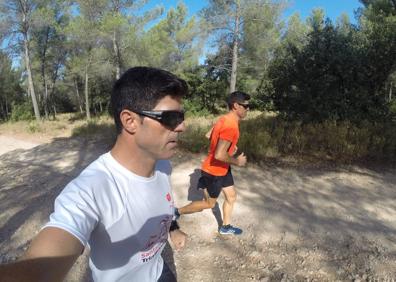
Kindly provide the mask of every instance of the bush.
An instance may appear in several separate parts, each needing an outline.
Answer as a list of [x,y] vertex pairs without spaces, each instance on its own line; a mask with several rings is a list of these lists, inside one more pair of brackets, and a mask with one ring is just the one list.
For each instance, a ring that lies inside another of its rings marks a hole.
[[390,113],[393,118],[396,118],[396,99],[394,99],[390,102],[389,109]]
[[206,109],[202,109],[202,107],[196,102],[191,100],[187,100],[187,99],[183,101],[183,107],[185,111],[188,116],[209,116],[210,114],[210,112]]
[[87,138],[99,138],[104,141],[110,144],[114,143],[117,134],[116,133],[115,125],[112,123],[98,119],[92,119],[81,126],[80,126],[73,129],[72,134],[73,137],[77,136]]
[[181,135],[180,140],[179,142],[181,147],[186,149],[194,153],[205,152],[209,151],[208,150],[209,141],[208,140],[205,136],[205,134],[209,131],[210,127],[209,125],[203,126],[199,124],[192,124],[188,126],[187,125],[186,131]]
[[[278,117],[269,117],[262,114],[255,117],[242,121],[240,125],[241,134],[238,145],[239,151],[243,151],[250,160],[258,161],[269,158],[292,155],[307,159],[330,160],[345,163],[367,159],[395,162],[396,158],[396,122],[378,123],[363,121],[357,124],[348,121],[338,122],[330,120],[318,123],[304,123],[296,121],[290,122]],[[202,125],[202,118],[194,118],[181,138],[181,146],[193,152],[206,152],[209,144],[204,135],[210,128],[209,122]]]
[[30,121],[27,127],[27,128],[30,133],[42,132],[42,130],[39,124],[35,121]]
[[[241,122],[240,129],[241,135],[238,144],[239,151],[242,152],[242,150],[249,159],[258,160],[262,159],[266,157],[273,157],[278,155],[278,151],[276,147],[272,145],[271,127],[271,123],[272,119],[265,118],[264,116],[259,116],[259,117]],[[265,129],[263,130],[257,130],[259,129]]]
[[33,120],[34,118],[34,116],[32,106],[29,102],[25,102],[22,104],[13,104],[12,106],[12,110],[10,119],[15,122],[16,121],[29,120]]

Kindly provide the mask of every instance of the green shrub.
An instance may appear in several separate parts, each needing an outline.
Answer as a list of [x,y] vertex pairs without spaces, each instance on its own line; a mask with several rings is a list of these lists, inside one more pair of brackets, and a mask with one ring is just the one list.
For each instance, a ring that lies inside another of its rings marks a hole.
[[242,152],[242,150],[249,159],[258,160],[262,159],[266,157],[272,157],[278,154],[278,149],[276,145],[272,141],[271,131],[272,123],[271,125],[272,118],[267,118],[263,115],[259,115],[253,119],[243,120],[240,125],[240,138],[238,143],[239,151]]
[[36,121],[33,121],[29,122],[29,123],[27,127],[29,132],[32,133],[40,132],[42,131],[40,126]]
[[[348,121],[338,122],[330,120],[319,123],[304,123],[297,121],[287,121],[278,117],[268,117],[263,114],[241,121],[240,127],[241,135],[238,145],[239,151],[245,152],[249,159],[258,161],[266,158],[292,155],[310,159],[315,158],[319,160],[332,160],[337,162],[348,163],[359,160],[370,159],[395,162],[396,158],[396,122],[380,123],[375,123],[367,121],[362,121],[358,125]],[[181,146],[193,152],[206,152],[209,143],[204,136],[210,126],[202,123],[202,118],[194,118],[181,139]]]
[[111,144],[115,141],[116,137],[116,131],[115,126],[111,123],[107,123],[99,121],[101,120],[92,119],[83,125],[78,127],[74,128],[72,132],[72,136],[78,136],[88,138],[100,138],[101,140]]
[[32,107],[31,103],[27,102],[22,103],[24,104],[13,104],[12,106],[12,110],[10,120],[15,122],[16,121],[29,120],[33,120],[34,118],[33,110]]
[[201,109],[203,108],[196,102],[189,100],[184,100],[183,103],[183,107],[188,117],[189,116],[209,116],[211,115],[209,111],[210,110],[205,109]]
[[249,159],[259,160],[269,156],[273,156],[273,152],[278,151],[271,148],[270,143],[271,137],[268,131],[261,131],[254,134],[254,138],[252,138],[251,132],[242,134],[238,143],[239,151],[242,152],[242,150]]
[[391,114],[391,116],[396,117],[396,99],[394,99],[390,102],[389,109],[389,110]]
[[203,126],[199,124],[192,124],[188,126],[187,125],[186,131],[181,134],[179,142],[179,145],[183,148],[195,153],[203,152],[207,152],[208,148],[209,142],[205,135],[209,130],[211,126],[205,125],[207,126]]
[[86,113],[77,112],[72,114],[71,114],[68,120],[71,122],[73,122],[81,120],[85,120],[86,118]]

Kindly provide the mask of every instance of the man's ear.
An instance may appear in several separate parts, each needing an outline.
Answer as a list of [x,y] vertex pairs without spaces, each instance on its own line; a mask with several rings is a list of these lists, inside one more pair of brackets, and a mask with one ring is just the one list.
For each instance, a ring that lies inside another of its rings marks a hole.
[[120,113],[120,119],[123,129],[127,131],[128,133],[133,134],[136,132],[137,126],[140,121],[139,115],[129,110],[125,109]]
[[237,108],[237,104],[239,103],[235,102],[232,104],[232,110],[236,110]]

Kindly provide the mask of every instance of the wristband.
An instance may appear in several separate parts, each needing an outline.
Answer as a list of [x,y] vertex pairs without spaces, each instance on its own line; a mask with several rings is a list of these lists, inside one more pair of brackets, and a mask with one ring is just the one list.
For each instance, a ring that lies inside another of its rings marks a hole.
[[171,232],[175,230],[180,229],[180,228],[176,220],[172,220],[169,230],[169,232]]

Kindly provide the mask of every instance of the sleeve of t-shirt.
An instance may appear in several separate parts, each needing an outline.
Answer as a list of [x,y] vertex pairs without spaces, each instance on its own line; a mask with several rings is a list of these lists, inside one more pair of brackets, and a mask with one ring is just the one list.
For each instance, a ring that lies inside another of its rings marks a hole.
[[42,228],[51,227],[55,227],[60,228],[68,232],[74,236],[85,246],[86,246],[92,232],[96,226],[99,217],[96,205],[90,190],[79,186],[74,182],[70,182],[55,200],[54,211],[50,216],[50,221]]
[[219,139],[225,140],[231,142],[234,140],[234,137],[236,133],[235,130],[235,128],[226,126],[222,126],[222,127],[219,131]]

